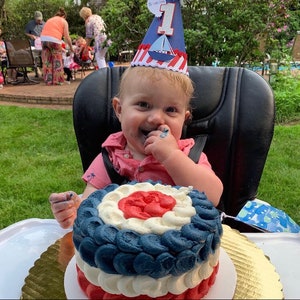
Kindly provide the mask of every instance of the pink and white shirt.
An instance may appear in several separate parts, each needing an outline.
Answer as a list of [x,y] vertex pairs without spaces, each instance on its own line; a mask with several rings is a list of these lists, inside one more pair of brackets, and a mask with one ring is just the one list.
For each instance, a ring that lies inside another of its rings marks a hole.
[[[157,161],[152,155],[147,156],[141,161],[134,159],[129,151],[125,149],[127,141],[122,132],[116,132],[118,133],[111,134],[102,145],[102,146],[106,148],[108,152],[113,165],[116,171],[121,175],[127,178],[131,181],[135,180],[139,182],[143,182],[148,180],[159,181],[163,184],[167,184],[174,185],[174,182],[162,164]],[[86,183],[89,183],[99,190],[112,182],[111,181],[105,167],[101,152],[94,160],[84,174],[82,178]],[[187,139],[179,140],[178,144],[181,151],[188,155],[194,144],[194,139]],[[198,164],[205,166],[211,169],[211,166],[205,154],[201,153]]]

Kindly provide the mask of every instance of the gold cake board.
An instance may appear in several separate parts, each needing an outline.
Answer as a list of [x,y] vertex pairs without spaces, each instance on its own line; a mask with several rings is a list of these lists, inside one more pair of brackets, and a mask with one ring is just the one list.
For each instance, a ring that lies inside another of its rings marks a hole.
[[[283,288],[279,276],[276,272],[275,268],[261,250],[252,242],[248,238],[226,225],[223,225],[223,234],[221,244],[222,247],[230,257],[235,267],[237,274],[237,281],[234,299],[283,299]],[[22,292],[21,299],[66,299],[66,295],[64,289],[64,274],[67,266],[74,254],[74,248],[72,240],[72,231],[64,236],[49,247],[34,264],[25,280],[25,284],[22,288]]]

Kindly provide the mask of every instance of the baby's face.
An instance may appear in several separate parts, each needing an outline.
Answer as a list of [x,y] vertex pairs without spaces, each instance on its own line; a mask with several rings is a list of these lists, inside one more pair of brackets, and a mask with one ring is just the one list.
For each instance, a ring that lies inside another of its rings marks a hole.
[[171,134],[179,141],[184,123],[190,113],[187,108],[189,99],[179,86],[174,86],[165,76],[160,76],[160,78],[151,80],[146,78],[137,78],[133,76],[127,79],[126,91],[119,100],[119,104],[115,108],[118,117],[121,123],[122,130],[127,140],[128,147],[132,153],[144,154],[144,143],[148,135],[151,131],[156,130],[162,125],[167,125],[170,129]]

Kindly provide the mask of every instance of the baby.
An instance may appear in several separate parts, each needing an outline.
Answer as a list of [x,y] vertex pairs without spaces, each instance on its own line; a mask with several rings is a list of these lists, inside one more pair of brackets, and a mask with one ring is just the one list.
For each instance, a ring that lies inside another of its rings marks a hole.
[[[205,154],[201,153],[198,162],[194,162],[189,156],[190,151],[196,142],[192,139],[181,139],[184,124],[191,118],[190,101],[193,94],[193,84],[188,75],[187,60],[183,38],[183,31],[179,0],[167,0],[165,4],[161,4],[162,18],[155,17],[129,68],[124,73],[121,79],[119,93],[112,99],[112,105],[115,113],[121,124],[121,131],[110,135],[102,145],[105,150],[96,157],[83,176],[86,186],[81,198],[75,192],[57,193],[50,195],[51,208],[57,220],[63,228],[71,227],[76,217],[77,208],[81,202],[97,189],[101,189],[112,182],[105,166],[103,157],[107,151],[109,160],[116,172],[129,181],[143,182],[148,180],[157,181],[170,185],[191,186],[206,194],[209,200],[217,207],[223,190],[223,184],[213,171]],[[159,49],[161,45],[169,46],[164,50]]]
[[[130,180],[143,181],[147,180],[160,181],[164,184],[191,186],[206,193],[207,197],[217,206],[224,187],[220,180],[212,170],[206,155],[202,153],[197,164],[187,156],[194,143],[194,139],[180,139],[184,124],[191,116],[189,104],[193,91],[193,86],[189,77],[183,74],[163,69],[147,67],[130,67],[124,73],[121,80],[119,94],[113,98],[112,103],[115,113],[121,124],[122,131],[109,136],[102,146],[106,148],[113,165],[120,175],[124,176]],[[103,162],[102,154],[99,154],[92,163],[83,176],[86,183],[86,187],[81,198],[75,192],[55,193],[50,196],[51,207],[55,217],[63,228],[71,227],[76,216],[76,210],[80,203],[96,190],[102,188],[111,183]]]

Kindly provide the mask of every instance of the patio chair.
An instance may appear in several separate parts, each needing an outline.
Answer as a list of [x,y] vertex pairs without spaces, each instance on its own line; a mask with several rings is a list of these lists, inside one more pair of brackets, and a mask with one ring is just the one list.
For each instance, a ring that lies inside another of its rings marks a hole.
[[32,80],[28,76],[28,72],[27,68],[31,68],[34,70],[36,66],[34,58],[32,53],[31,46],[29,40],[13,39],[15,40],[4,40],[7,54],[8,68],[14,68],[23,74],[23,81],[18,81],[18,83],[36,84],[40,82]]
[[[184,130],[183,137],[197,137],[203,135],[207,138],[204,150],[215,172],[223,182],[224,189],[219,206],[220,211],[235,217],[248,200],[252,200],[256,198],[258,187],[273,135],[274,125],[274,100],[272,91],[269,85],[261,76],[250,70],[234,67],[204,67],[194,66],[189,68],[190,77],[195,82],[195,93],[191,103],[193,110],[193,120]],[[111,104],[112,97],[117,93],[120,78],[125,69],[123,66],[98,70],[87,76],[80,84],[74,96],[73,107],[73,118],[75,131],[82,162],[83,170],[86,170],[92,161],[101,150],[101,145],[109,134],[120,130],[120,124],[114,114]],[[229,220],[228,223],[242,231],[251,231],[243,228],[243,225]]]

